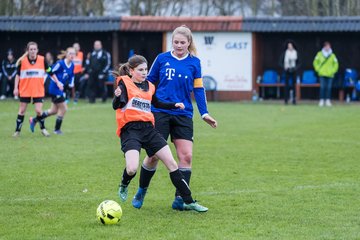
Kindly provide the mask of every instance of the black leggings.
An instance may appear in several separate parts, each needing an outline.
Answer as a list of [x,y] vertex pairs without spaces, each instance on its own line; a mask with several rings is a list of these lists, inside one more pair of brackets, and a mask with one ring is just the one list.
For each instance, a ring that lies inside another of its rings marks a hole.
[[[292,72],[286,71],[285,74],[285,82],[284,95],[284,99],[285,103],[287,103],[289,99],[290,96],[289,95],[290,90],[293,90],[293,102],[297,101],[296,100],[296,88],[295,90],[296,82],[296,72]],[[292,84],[290,84],[290,77],[292,80]]]
[[[14,89],[14,78],[13,78],[10,80],[5,76],[2,77],[1,86],[1,95],[10,96],[14,95],[12,94]],[[7,88],[9,85],[9,90],[7,90]]]

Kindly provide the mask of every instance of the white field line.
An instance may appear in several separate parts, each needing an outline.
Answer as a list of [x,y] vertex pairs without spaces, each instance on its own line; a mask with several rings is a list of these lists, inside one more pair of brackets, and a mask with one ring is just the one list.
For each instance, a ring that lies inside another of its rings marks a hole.
[[[216,192],[217,191],[211,192],[196,192],[195,195],[232,195],[247,194],[256,193],[279,192],[286,192],[299,191],[319,189],[321,190],[328,189],[359,187],[359,185],[354,183],[346,183],[336,182],[334,183],[325,184],[319,185],[301,185],[290,188],[268,189],[270,190],[262,189],[241,189],[223,192],[222,191]],[[29,202],[54,201],[70,201],[97,200],[100,198],[97,196],[90,196],[85,193],[83,195],[71,196],[62,196],[51,197],[53,196],[45,197],[24,197],[10,198],[0,197],[0,202],[22,202],[20,201]]]

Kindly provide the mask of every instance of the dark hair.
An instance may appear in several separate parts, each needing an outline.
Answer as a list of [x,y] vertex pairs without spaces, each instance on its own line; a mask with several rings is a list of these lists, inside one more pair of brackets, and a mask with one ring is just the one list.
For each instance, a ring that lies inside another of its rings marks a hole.
[[14,55],[13,51],[10,47],[10,49],[8,49],[7,53],[7,57],[9,55]]
[[283,49],[286,51],[288,47],[289,42],[290,43],[292,44],[294,49],[297,50],[297,45],[295,41],[291,39],[288,39],[284,42]]
[[[130,57],[126,63],[120,65],[118,71],[114,71],[112,72],[115,77],[127,75],[127,76],[131,77],[130,70],[135,68],[141,64],[146,63],[147,65],[147,61],[144,56],[138,55],[132,55],[134,56]],[[117,85],[115,80],[114,84],[115,84],[114,86],[116,89]]]
[[323,45],[323,46],[327,46],[327,45],[331,46],[330,42],[329,41],[325,41]]

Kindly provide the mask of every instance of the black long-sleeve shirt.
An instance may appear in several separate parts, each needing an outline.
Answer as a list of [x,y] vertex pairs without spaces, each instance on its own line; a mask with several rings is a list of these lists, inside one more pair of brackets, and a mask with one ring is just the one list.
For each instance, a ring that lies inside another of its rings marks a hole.
[[4,76],[8,78],[8,77],[15,78],[16,72],[17,72],[16,61],[11,62],[7,59],[6,59],[2,61],[2,72]]
[[[128,96],[126,87],[123,81],[121,80],[120,80],[118,85],[122,91],[121,95],[117,97],[115,96],[113,100],[113,109],[115,110],[121,108],[122,108],[127,104],[128,100]],[[171,109],[178,108],[174,106],[177,103],[172,102],[166,103],[159,101],[155,94],[152,97],[152,99],[151,104],[157,108],[167,109]],[[148,91],[149,89],[149,83],[148,81],[144,81],[140,83],[137,83],[134,82],[136,86],[144,91]]]
[[111,64],[111,56],[108,52],[104,50],[96,51],[94,50],[91,54],[88,67],[85,69],[86,73],[91,74],[102,74],[107,75],[109,71]]

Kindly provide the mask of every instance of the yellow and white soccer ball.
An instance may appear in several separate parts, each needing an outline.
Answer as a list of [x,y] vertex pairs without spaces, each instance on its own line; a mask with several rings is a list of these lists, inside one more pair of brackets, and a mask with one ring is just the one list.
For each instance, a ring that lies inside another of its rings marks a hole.
[[112,200],[105,200],[98,206],[96,215],[98,219],[102,224],[106,225],[115,224],[119,222],[122,216],[122,209],[120,205],[116,202]]

